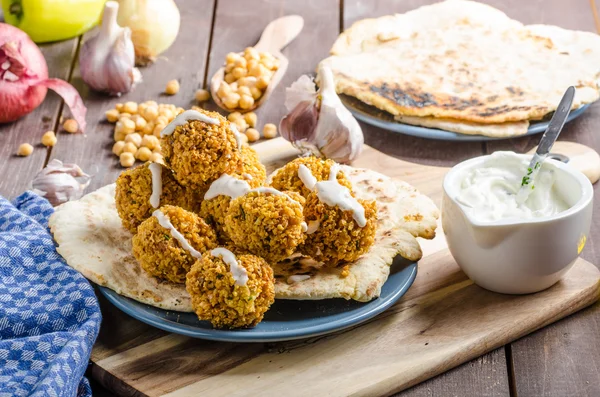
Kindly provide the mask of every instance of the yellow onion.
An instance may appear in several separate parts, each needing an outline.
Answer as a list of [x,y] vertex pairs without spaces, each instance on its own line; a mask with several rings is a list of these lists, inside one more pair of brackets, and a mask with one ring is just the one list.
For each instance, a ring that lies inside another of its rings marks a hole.
[[131,28],[131,38],[134,44],[136,65],[146,65],[155,61],[156,57],[170,47],[175,40],[179,30],[180,22],[180,14],[176,5],[173,0],[119,0],[120,6],[117,21],[120,26]]

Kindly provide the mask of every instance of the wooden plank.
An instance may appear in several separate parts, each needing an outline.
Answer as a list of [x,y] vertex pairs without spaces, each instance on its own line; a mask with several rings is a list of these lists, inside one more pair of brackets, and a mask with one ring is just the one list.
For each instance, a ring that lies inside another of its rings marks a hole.
[[[502,396],[509,394],[507,367],[503,348],[500,348],[437,377],[429,380],[399,394],[403,396],[460,395]],[[445,142],[415,138],[387,131],[361,123],[367,144],[389,155],[406,160],[423,164],[443,166],[451,166],[466,159],[481,155],[484,147],[479,143]],[[421,6],[438,2],[435,0],[408,0],[400,2],[389,0],[379,0],[366,2],[358,0],[344,0],[343,27],[345,29],[358,20],[397,13],[403,13]]]
[[[596,396],[600,394],[600,367],[596,364],[600,355],[600,348],[597,344],[600,320],[600,305],[596,305],[553,325],[528,336],[512,344],[511,348],[515,379],[514,384],[517,395],[554,396],[576,395],[581,396]],[[526,23],[540,23],[551,24],[570,29],[596,31],[597,22],[590,4],[598,5],[594,1],[582,0],[571,2],[564,2],[560,0],[546,0],[541,4],[537,2],[523,2],[515,0],[495,0],[487,2],[504,11],[510,16]],[[559,140],[576,141],[600,151],[600,139],[597,133],[597,126],[600,121],[600,105],[596,102],[587,112],[574,122],[567,124]],[[590,238],[581,256],[598,265],[600,257],[600,202],[595,201]],[[514,139],[486,145],[486,151],[506,150],[525,151],[537,144],[540,135],[529,138]],[[597,183],[594,190],[596,195],[600,194],[600,187]]]
[[[54,130],[62,100],[58,95],[49,90],[45,100],[40,106],[31,113],[15,122],[6,124],[0,124],[0,176],[0,194],[9,198],[13,198],[29,188],[31,180],[44,166],[49,150],[40,143],[41,137],[48,130]],[[68,80],[72,62],[77,46],[78,38],[70,40],[40,46],[48,65],[49,76]],[[34,153],[26,158],[15,156],[19,145],[27,142],[34,146]]]
[[[154,65],[140,69],[144,79],[133,91],[120,97],[110,97],[90,91],[80,78],[78,65],[75,69],[73,83],[81,93],[88,108],[88,128],[85,135],[78,134],[74,135],[61,134],[57,144],[50,157],[79,164],[82,169],[94,176],[90,185],[89,191],[114,182],[119,173],[123,170],[118,163],[118,158],[111,153],[113,142],[113,125],[104,121],[104,113],[118,102],[154,100],[160,103],[172,103],[188,109],[193,103],[194,93],[196,89],[204,84],[205,64],[208,50],[214,0],[182,0],[176,2],[181,12],[181,24],[179,34],[173,46],[160,56]],[[163,94],[167,81],[173,79],[179,80],[181,89],[174,97]],[[91,31],[86,37],[96,33]]]
[[[284,103],[286,88],[303,74],[313,73],[318,62],[327,56],[330,44],[338,35],[338,23],[339,5],[337,0],[322,2],[302,2],[290,0],[274,1],[265,0],[255,1],[250,4],[243,0],[230,0],[218,2],[209,63],[209,78],[222,66],[227,53],[239,51],[258,42],[261,33],[269,22],[282,16],[295,14],[304,17],[304,27],[299,36],[282,51],[289,60],[288,70],[279,85],[272,94],[271,98],[256,111],[258,118],[258,129],[262,132],[262,126],[267,123],[279,124],[280,119],[287,113]],[[213,104],[210,109],[217,109]]]

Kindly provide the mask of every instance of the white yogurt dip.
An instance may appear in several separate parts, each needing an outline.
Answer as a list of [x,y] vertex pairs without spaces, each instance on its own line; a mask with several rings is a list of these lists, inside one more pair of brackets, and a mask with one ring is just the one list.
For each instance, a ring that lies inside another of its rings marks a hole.
[[482,166],[465,170],[455,179],[459,184],[456,200],[473,219],[482,222],[492,222],[502,220],[520,220],[552,216],[566,210],[570,207],[565,200],[563,192],[557,185],[556,167],[548,162],[544,162],[536,180],[529,183],[532,190],[527,200],[523,204],[518,204],[516,198],[528,169],[528,162],[526,157],[520,156],[512,152],[495,152],[485,160]]

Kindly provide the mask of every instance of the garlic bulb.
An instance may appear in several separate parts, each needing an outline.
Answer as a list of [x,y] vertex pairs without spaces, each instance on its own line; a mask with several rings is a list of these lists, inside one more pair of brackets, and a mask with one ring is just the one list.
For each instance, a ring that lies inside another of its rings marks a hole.
[[63,164],[60,160],[54,159],[41,171],[37,174],[32,182],[33,191],[37,194],[45,198],[54,206],[58,205],[71,200],[79,199],[85,189],[90,183],[91,177],[83,172],[80,167],[74,164]]
[[320,87],[317,92],[314,82],[306,75],[302,76],[287,89],[285,105],[289,112],[280,122],[280,131],[282,136],[302,151],[332,159],[341,163],[347,163],[357,158],[361,152],[364,142],[364,137],[359,124],[349,111],[343,105],[335,90],[332,71],[327,67],[320,64],[318,72]]
[[114,1],[108,1],[105,6],[100,31],[97,35],[84,43],[81,49],[79,57],[80,69],[82,78],[92,89],[118,96],[131,90],[135,84],[142,80],[139,70],[134,67],[134,48],[130,37],[131,33],[130,29],[120,27],[117,23],[118,3]]
[[178,8],[173,0],[119,0],[120,8],[118,15],[118,21],[119,25],[130,28],[132,33],[132,39],[135,50],[135,55],[136,65],[146,65],[154,62],[157,56],[170,47],[175,40],[179,31],[180,23],[180,14]]

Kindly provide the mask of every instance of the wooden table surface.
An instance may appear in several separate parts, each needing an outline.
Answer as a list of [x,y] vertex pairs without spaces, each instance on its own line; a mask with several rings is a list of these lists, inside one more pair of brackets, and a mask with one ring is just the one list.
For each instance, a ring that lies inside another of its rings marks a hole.
[[[79,46],[86,36],[41,47],[49,67],[50,76],[69,80],[80,92],[88,108],[88,128],[85,135],[61,132],[59,120],[68,114],[57,95],[50,93],[40,107],[20,121],[0,127],[0,194],[11,199],[27,189],[33,176],[52,158],[77,163],[87,172],[94,175],[89,191],[114,181],[121,170],[116,157],[112,155],[112,126],[104,121],[104,112],[118,102],[152,100],[189,108],[193,103],[193,94],[198,87],[206,87],[208,77],[218,69],[226,53],[253,45],[268,22],[283,15],[298,14],[305,19],[304,31],[283,51],[291,62],[287,74],[271,99],[257,112],[260,126],[269,122],[277,123],[286,112],[283,104],[284,88],[304,73],[311,73],[319,61],[327,56],[329,48],[339,33],[357,20],[410,10],[436,1],[424,0],[251,0],[176,0],[181,12],[181,28],[175,44],[152,66],[142,69],[144,82],[122,98],[110,98],[90,92],[80,79],[76,57]],[[600,396],[600,303],[590,308],[401,393],[402,396]],[[363,125],[366,143],[392,156],[425,164],[451,166],[465,159],[498,150],[526,151],[534,146],[538,137],[514,139],[491,143],[450,143],[414,138]],[[532,1],[510,0],[483,0],[521,22],[551,24],[570,29],[600,32],[598,13],[600,0],[542,0]],[[596,129],[600,126],[600,104],[594,104],[583,116],[565,127],[560,139],[580,142],[600,151],[600,138]],[[593,263],[600,264],[600,201],[596,200],[591,236],[581,256]],[[106,302],[102,302],[104,321],[99,338],[110,340],[110,325],[115,321],[129,321],[133,332],[149,327],[119,313]],[[58,142],[54,148],[46,149],[39,143],[43,133],[51,129],[57,132]],[[161,94],[169,79],[179,79],[181,91],[171,98]],[[31,157],[20,158],[15,155],[18,145],[27,141],[36,147]],[[600,185],[595,185],[596,194],[600,194]]]

